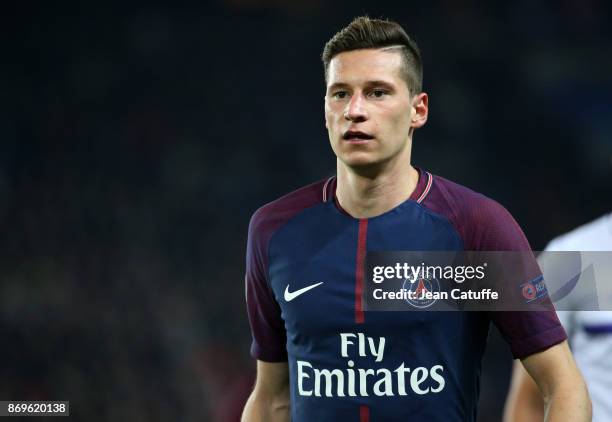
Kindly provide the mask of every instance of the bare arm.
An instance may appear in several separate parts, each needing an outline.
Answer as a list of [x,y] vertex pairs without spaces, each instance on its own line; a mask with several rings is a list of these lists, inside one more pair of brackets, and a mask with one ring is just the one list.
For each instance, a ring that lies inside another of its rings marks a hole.
[[520,361],[516,360],[514,363],[513,372],[509,391],[504,410],[504,422],[540,422],[544,420],[544,402],[536,384],[531,377],[526,371]]
[[[519,375],[513,382],[505,412],[506,421],[521,421],[542,420],[542,414],[547,422],[565,421],[569,420],[579,422],[591,420],[591,404],[585,383],[574,361],[566,341],[543,351],[529,356],[521,361],[527,372]],[[538,397],[537,401],[534,397]]]
[[241,422],[288,422],[290,419],[290,394],[288,366],[287,362],[275,363],[270,363],[257,360],[257,374],[256,383],[254,389],[246,403],[242,416]]

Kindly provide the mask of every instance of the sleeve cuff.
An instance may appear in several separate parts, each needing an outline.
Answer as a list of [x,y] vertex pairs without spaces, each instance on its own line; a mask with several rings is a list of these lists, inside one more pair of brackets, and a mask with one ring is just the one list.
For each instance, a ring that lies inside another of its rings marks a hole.
[[550,329],[513,342],[511,348],[514,359],[522,359],[533,354],[549,348],[567,339],[567,336],[564,329],[561,325],[559,325]]
[[264,349],[257,343],[253,340],[251,347],[251,356],[256,359],[267,362],[284,362],[288,360],[287,350],[283,348],[276,349],[268,348]]

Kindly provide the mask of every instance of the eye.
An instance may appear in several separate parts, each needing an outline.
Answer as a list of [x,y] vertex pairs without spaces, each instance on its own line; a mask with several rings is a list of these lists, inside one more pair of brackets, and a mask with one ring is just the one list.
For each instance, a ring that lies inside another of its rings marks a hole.
[[386,95],[388,95],[388,91],[383,89],[375,89],[370,92],[370,96],[373,97],[377,98],[381,98]]
[[346,98],[348,94],[347,93],[346,91],[337,91],[333,93],[332,96],[335,99],[342,99]]

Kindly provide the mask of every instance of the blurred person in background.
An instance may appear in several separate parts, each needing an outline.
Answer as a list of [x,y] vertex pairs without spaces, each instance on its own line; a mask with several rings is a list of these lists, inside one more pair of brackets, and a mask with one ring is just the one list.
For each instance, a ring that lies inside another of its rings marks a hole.
[[[571,348],[577,364],[585,379],[593,405],[593,421],[598,422],[612,421],[612,403],[610,399],[612,391],[612,311],[592,311],[584,310],[576,311],[564,310],[557,313],[568,335]],[[513,375],[504,416],[506,422],[523,422],[542,421],[544,417],[544,403],[538,387],[530,375],[517,362],[514,366]],[[546,247],[546,251],[612,251],[612,212],[552,240]],[[595,278],[609,276],[609,274],[595,274]],[[546,266],[543,265],[544,273],[546,279]]]
[[327,42],[323,54],[326,81],[325,116],[330,142],[337,159],[337,174],[291,193],[259,209],[251,218],[247,250],[246,295],[248,312],[253,338],[251,353],[257,360],[257,381],[243,413],[243,421],[371,420],[412,420],[475,421],[481,361],[491,321],[496,325],[545,394],[550,421],[585,421],[590,419],[590,403],[585,385],[569,351],[565,333],[554,312],[520,313],[433,312],[424,314],[408,312],[364,312],[362,298],[365,251],[404,250],[531,250],[519,226],[504,208],[491,199],[411,165],[412,136],[428,119],[428,95],[422,91],[422,67],[419,49],[397,23],[364,17],[356,19]]

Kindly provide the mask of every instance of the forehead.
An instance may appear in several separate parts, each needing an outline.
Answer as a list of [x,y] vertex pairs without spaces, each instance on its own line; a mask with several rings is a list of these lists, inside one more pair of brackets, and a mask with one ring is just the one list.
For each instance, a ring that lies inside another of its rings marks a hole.
[[360,84],[372,80],[381,80],[396,84],[402,82],[401,71],[403,63],[401,53],[395,49],[363,49],[343,52],[333,57],[328,66],[327,85],[342,83],[343,84]]

